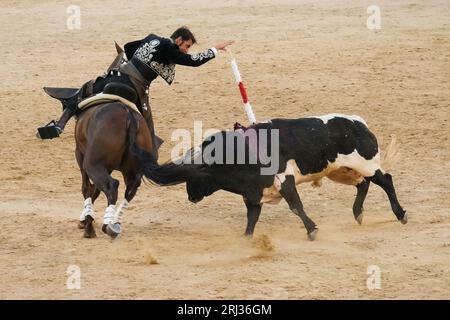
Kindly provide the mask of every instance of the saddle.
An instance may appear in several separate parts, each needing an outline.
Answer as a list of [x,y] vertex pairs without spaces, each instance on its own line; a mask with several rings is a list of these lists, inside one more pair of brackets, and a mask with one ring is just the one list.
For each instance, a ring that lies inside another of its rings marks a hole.
[[79,113],[88,108],[96,105],[100,103],[111,101],[118,101],[124,104],[140,113],[141,113],[138,107],[139,101],[136,93],[134,89],[126,84],[120,83],[108,83],[104,88],[102,92],[86,98],[82,100],[78,103]]
[[80,89],[72,88],[65,88],[47,87],[43,87],[44,91],[50,96],[61,101],[69,99],[77,95]]
[[[92,87],[93,81],[90,81],[78,89],[74,88],[67,88],[45,87],[43,88],[46,93],[53,98],[59,100],[62,104],[64,110],[68,108],[76,115],[88,108],[98,104],[113,101],[118,101],[124,104],[138,112],[141,113],[137,106],[139,102],[137,95],[134,89],[127,85],[122,83],[109,83],[104,87],[103,92],[92,96]],[[43,139],[52,139],[60,136],[61,130],[56,126],[56,122],[53,120],[44,126],[38,128],[38,136]],[[87,97],[80,101],[81,97]]]

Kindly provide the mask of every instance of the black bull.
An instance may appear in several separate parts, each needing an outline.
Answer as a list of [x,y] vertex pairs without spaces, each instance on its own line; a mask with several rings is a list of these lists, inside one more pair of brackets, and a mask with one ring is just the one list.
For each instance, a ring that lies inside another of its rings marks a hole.
[[[188,196],[190,201],[197,202],[219,190],[224,190],[242,195],[246,206],[248,219],[245,235],[252,235],[264,203],[275,203],[284,198],[290,208],[303,222],[310,240],[314,240],[318,229],[313,221],[306,215],[299,195],[296,189],[296,184],[310,181],[319,186],[321,178],[326,176],[333,181],[356,186],[357,192],[353,207],[354,218],[361,224],[362,220],[363,203],[367,194],[370,182],[379,185],[387,194],[393,211],[399,221],[405,224],[407,220],[406,213],[398,202],[391,175],[382,170],[380,152],[376,138],[369,130],[363,120],[357,116],[329,115],[328,116],[296,119],[275,119],[269,122],[257,124],[249,128],[256,131],[259,141],[261,129],[265,129],[269,137],[276,130],[279,138],[278,151],[273,146],[273,141],[267,138],[266,154],[278,152],[278,164],[276,172],[269,174],[261,174],[261,169],[270,166],[261,162],[259,158],[252,162],[250,158],[256,151],[249,142],[245,143],[245,163],[231,163],[226,159],[230,146],[226,143],[216,144],[215,151],[211,152],[211,144],[218,140],[223,141],[236,137],[236,131],[222,131],[206,139],[201,146],[201,152],[195,153],[192,149],[183,160],[157,165],[148,153],[136,147],[133,151],[143,165],[143,173],[150,180],[160,185],[171,185],[186,182]],[[389,154],[385,154],[384,160],[389,161]],[[236,144],[233,151],[240,149]],[[211,158],[215,153],[214,162]],[[235,154],[232,159],[237,159]]]

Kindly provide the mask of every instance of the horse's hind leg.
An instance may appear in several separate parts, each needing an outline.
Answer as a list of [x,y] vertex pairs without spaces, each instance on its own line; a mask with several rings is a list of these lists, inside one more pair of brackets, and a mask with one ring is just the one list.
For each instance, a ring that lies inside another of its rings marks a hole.
[[373,176],[365,178],[378,185],[385,191],[388,196],[392,209],[397,218],[401,223],[406,224],[407,222],[407,217],[406,212],[401,206],[398,201],[395,190],[393,184],[392,177],[389,173],[384,174],[378,169]]
[[85,200],[84,203],[84,207],[80,217],[79,225],[77,226],[81,229],[84,229],[84,237],[88,238],[92,238],[96,237],[95,229],[94,228],[93,223],[95,216],[92,205],[97,198],[100,192],[94,185],[90,183],[89,177],[86,172],[83,168],[83,163],[84,157],[80,150],[76,147],[75,153],[76,159],[79,166],[82,177],[82,193]]
[[85,161],[84,167],[88,175],[95,185],[99,190],[104,192],[106,196],[108,205],[105,211],[102,229],[105,233],[106,226],[114,220],[115,212],[115,207],[118,197],[118,193],[119,181],[111,177],[110,173],[104,166],[96,165],[92,165],[89,161]]

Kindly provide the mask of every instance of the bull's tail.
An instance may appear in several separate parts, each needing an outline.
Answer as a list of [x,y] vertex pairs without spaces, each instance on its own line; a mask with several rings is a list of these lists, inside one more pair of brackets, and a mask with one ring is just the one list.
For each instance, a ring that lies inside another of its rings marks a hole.
[[381,159],[381,166],[385,172],[386,172],[392,169],[397,161],[400,159],[400,154],[396,138],[395,136],[392,136],[390,144],[387,147]]
[[178,164],[171,162],[161,165],[158,164],[154,155],[139,147],[136,143],[136,137],[138,133],[138,124],[136,119],[132,112],[129,112],[129,132],[128,130],[129,148],[130,152],[138,159],[142,167],[142,172],[149,181],[159,185],[164,186],[179,184],[185,182],[193,169],[183,164]]

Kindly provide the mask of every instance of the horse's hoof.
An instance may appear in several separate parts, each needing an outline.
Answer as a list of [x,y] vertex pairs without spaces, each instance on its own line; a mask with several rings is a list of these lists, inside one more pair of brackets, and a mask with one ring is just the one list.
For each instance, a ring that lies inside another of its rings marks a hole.
[[363,218],[363,214],[362,213],[357,217],[354,219],[359,223],[357,224],[362,225]]
[[78,226],[79,229],[84,229],[86,224],[86,222],[84,219],[83,221],[79,221]]
[[84,223],[84,237],[87,238],[94,238],[96,237],[96,233],[93,224],[94,218],[89,215],[87,215],[85,220]]
[[403,224],[406,224],[408,221],[407,213],[405,211],[404,217],[399,221]]
[[84,233],[84,237],[87,238],[96,238],[96,234],[95,229],[94,230],[93,228],[89,230],[85,229]]
[[308,238],[310,241],[314,241],[316,237],[318,232],[318,228],[315,228],[312,232],[308,233]]
[[114,239],[119,235],[121,234],[121,227],[120,223],[113,223],[115,224],[109,223],[108,225],[104,224],[102,227],[102,231]]

